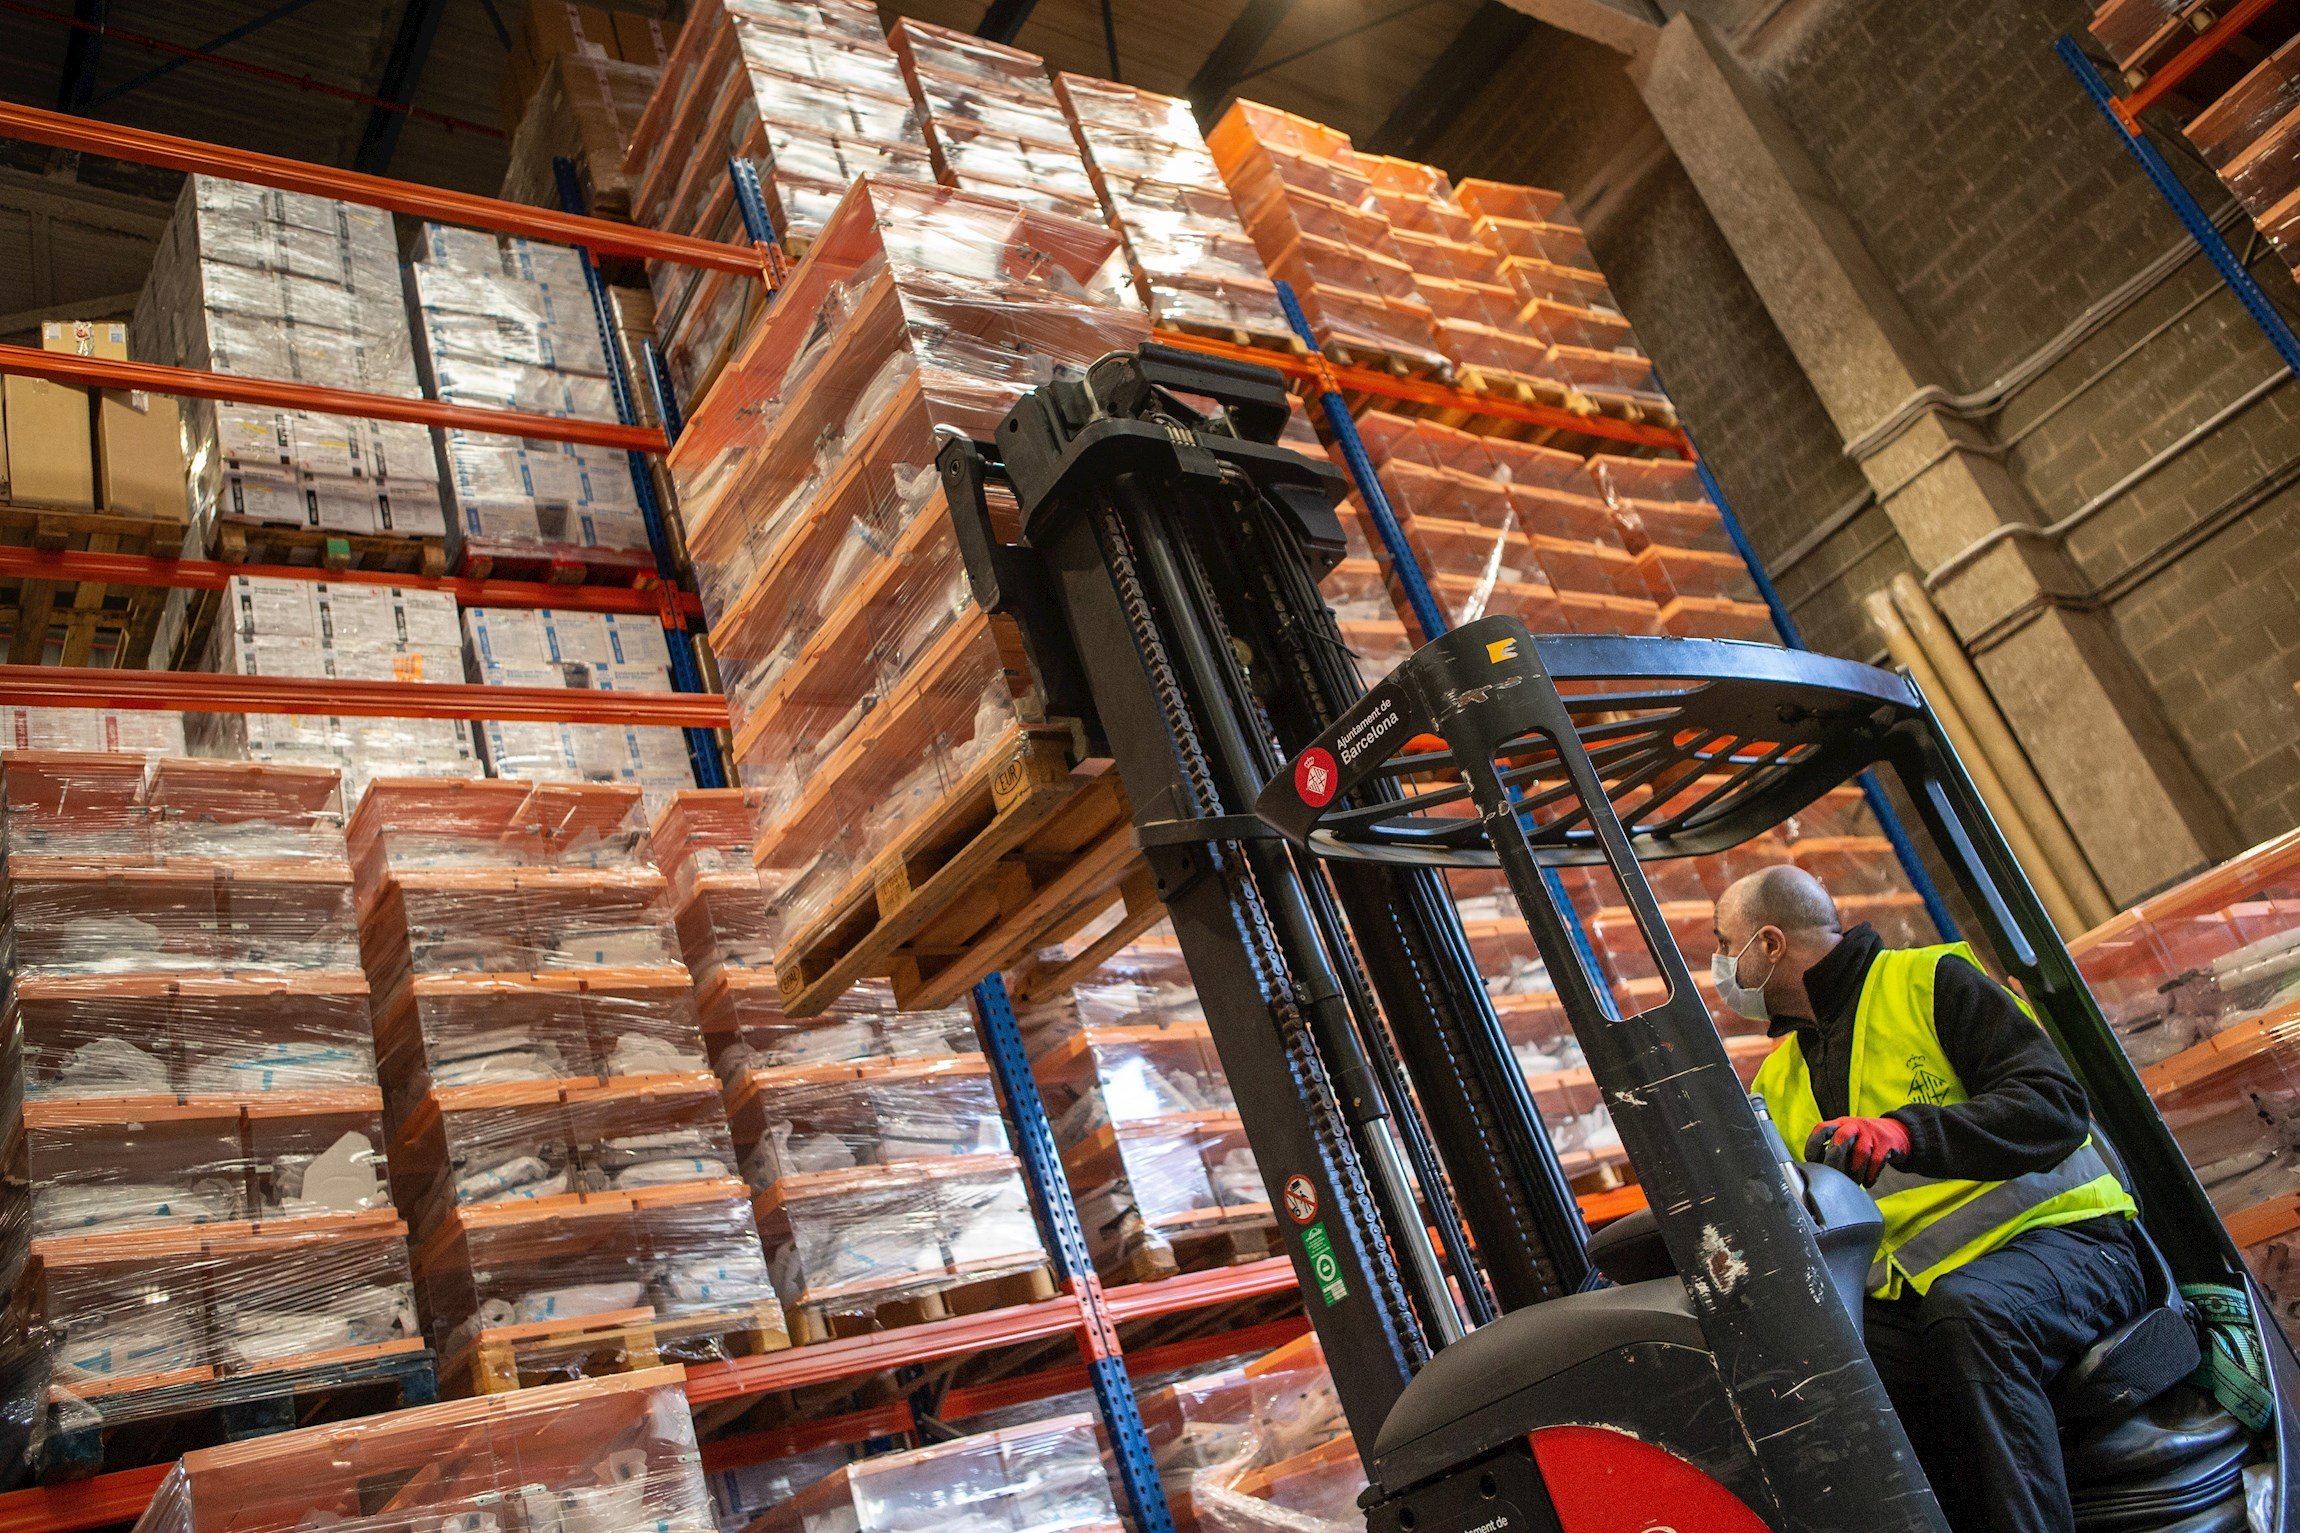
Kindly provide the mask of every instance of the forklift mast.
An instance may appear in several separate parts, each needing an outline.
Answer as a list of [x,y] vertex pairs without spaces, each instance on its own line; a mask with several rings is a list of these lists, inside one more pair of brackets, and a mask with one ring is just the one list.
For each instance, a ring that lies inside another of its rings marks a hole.
[[[1543,1389],[1565,1390],[1575,1419],[1636,1435],[1641,1411],[1692,1423],[1693,1459],[1765,1528],[1940,1530],[1940,1513],[1861,1342],[1855,1312],[1815,1234],[1829,1173],[1793,1169],[1744,1091],[1637,864],[1737,845],[1876,763],[1898,773],[1988,931],[2078,1071],[2160,1237],[2188,1255],[2184,1280],[2243,1283],[2235,1253],[1911,687],[1884,672],[1766,646],[1650,639],[1533,639],[1515,619],[1483,618],[1433,642],[1369,693],[1317,585],[1343,554],[1338,470],[1275,444],[1292,406],[1276,373],[1148,345],[1026,394],[988,442],[948,441],[938,459],[976,600],[1018,622],[1049,714],[1077,718],[1127,784],[1137,837],[1179,940],[1371,1482],[1365,1503],[1376,1528],[1575,1532],[1520,1429]],[[1447,868],[1499,869],[1514,896],[1650,1201],[1674,1281],[1665,1316],[1602,1286],[1570,1187],[1502,1031],[1443,881]],[[1586,963],[1541,868],[1585,864],[1615,880],[1668,995],[1630,1016]]]

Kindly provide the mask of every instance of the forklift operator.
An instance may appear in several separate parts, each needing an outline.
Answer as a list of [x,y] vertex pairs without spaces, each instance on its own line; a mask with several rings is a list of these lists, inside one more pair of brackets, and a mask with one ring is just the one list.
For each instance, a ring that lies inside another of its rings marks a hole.
[[1780,1038],[1754,1083],[1786,1141],[1870,1187],[1886,1220],[1865,1306],[1865,1341],[1955,1533],[2068,1533],[2075,1525],[2049,1392],[2058,1375],[2103,1336],[2145,1308],[2144,1274],[2127,1223],[2136,1207],[2090,1138],[2088,1101],[2051,1042],[2021,1002],[1982,972],[1965,944],[1890,950],[1867,923],[1842,933],[1832,896],[1810,873],[1784,864],[1741,878],[1716,902],[1714,978],[1724,1003]]

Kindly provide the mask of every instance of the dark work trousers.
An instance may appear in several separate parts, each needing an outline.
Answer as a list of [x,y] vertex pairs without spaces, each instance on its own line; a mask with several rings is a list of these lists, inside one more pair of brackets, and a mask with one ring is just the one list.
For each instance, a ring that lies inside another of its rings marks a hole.
[[2037,1229],[1935,1281],[1922,1298],[1910,1291],[1894,1301],[1867,1300],[1865,1318],[1867,1346],[1954,1533],[2072,1533],[2073,1517],[2049,1390],[2059,1375],[2103,1335],[2139,1315],[2147,1299],[2144,1275],[2123,1218],[2110,1216],[2065,1226]]

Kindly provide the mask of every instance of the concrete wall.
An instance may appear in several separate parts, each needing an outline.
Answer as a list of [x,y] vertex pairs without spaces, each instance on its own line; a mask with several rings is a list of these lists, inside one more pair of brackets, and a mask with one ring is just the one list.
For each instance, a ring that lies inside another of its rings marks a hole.
[[[2090,7],[2076,0],[1947,0],[1926,6],[1809,0],[1778,9],[1754,34],[1721,34],[1785,124],[1955,391],[1984,389],[2182,237],[2182,230],[2050,51],[2061,31],[2081,32]],[[1545,31],[1462,116],[1431,156],[1455,171],[1559,185],[1590,211],[1592,244],[1720,479],[1770,562],[1870,486],[1693,182],[1666,152],[1633,166],[1621,146],[1654,131],[1622,55]],[[2300,820],[2300,488],[2267,479],[2300,452],[2300,385],[2285,384],[2102,511],[2067,541],[2077,603],[2097,602],[2173,741],[2242,842],[2258,841]],[[2073,511],[2277,369],[2275,353],[2198,256],[2028,386],[1982,428],[2017,488],[2046,522]],[[1780,582],[1813,646],[1866,659],[1879,651],[1859,598],[1911,562],[1891,518],[1872,506],[1800,562]],[[2035,616],[2018,610],[1968,637],[1987,665]],[[2263,250],[2253,268],[2278,302],[2300,315],[2290,272]],[[2192,180],[2209,208],[2227,199],[2199,169]]]

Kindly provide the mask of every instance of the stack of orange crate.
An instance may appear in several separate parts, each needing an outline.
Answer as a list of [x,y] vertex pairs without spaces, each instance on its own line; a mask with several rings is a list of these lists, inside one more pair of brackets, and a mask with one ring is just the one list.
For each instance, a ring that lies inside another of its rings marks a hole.
[[888,35],[922,115],[937,174],[944,185],[992,195],[1034,210],[1099,223],[1104,216],[1096,188],[1042,57],[961,32],[902,18]]
[[1272,276],[1290,282],[1325,353],[1334,361],[1410,377],[1447,377],[1451,365],[1439,345],[1431,308],[1392,239],[1389,221],[1370,202],[1372,186],[1345,134],[1304,118],[1240,99],[1207,137],[1216,163]]
[[1510,286],[1518,301],[1511,329],[1548,348],[1540,374],[1569,390],[1568,404],[1629,418],[1674,422],[1674,412],[1654,381],[1651,363],[1637,347],[1580,232],[1556,192],[1487,181],[1465,180],[1452,190],[1453,199],[1469,216],[1471,234],[1497,258],[1492,280]]
[[8,984],[0,1059],[7,1180],[0,1188],[0,1293],[12,1293],[5,1334],[46,1348],[42,1472],[66,1476],[146,1462],[138,1448],[279,1429],[301,1416],[334,1418],[432,1396],[432,1363],[417,1332],[404,1226],[391,1210],[383,1175],[382,1101],[365,1025],[367,985],[358,968],[337,774],[331,769],[90,753],[10,752],[0,758],[5,811]]
[[[740,158],[756,170],[775,237],[791,253],[806,250],[852,179],[864,175],[933,179],[919,118],[874,8],[863,0],[700,0],[683,26],[654,97],[636,127],[625,167],[636,223],[736,245],[748,243],[729,175],[730,158]],[[693,401],[722,364],[761,294],[755,278],[658,261],[649,265],[658,343],[682,396]]]
[[1124,237],[1138,288],[1157,325],[1235,342],[1292,352],[1301,346],[1285,319],[1258,250],[1244,228],[1187,101],[1067,72],[1056,77],[1056,91],[1068,114],[1110,222]]
[[772,1268],[798,1340],[812,1341],[994,1303],[1051,1296],[1044,1255],[968,1009],[898,1010],[884,981],[863,981],[816,1014],[795,1020],[782,1011],[773,979],[769,911],[749,858],[755,808],[740,789],[680,794],[656,821],[651,841],[669,879],[681,943],[698,988],[705,1027]]
[[420,1299],[451,1385],[461,1392],[489,1393],[547,1377],[776,1349],[789,1343],[768,1278],[665,897],[667,883],[650,858],[636,788],[607,785],[381,779],[368,788],[349,831],[359,884],[361,943],[375,997],[374,1028],[393,1147],[394,1194],[415,1231]]

